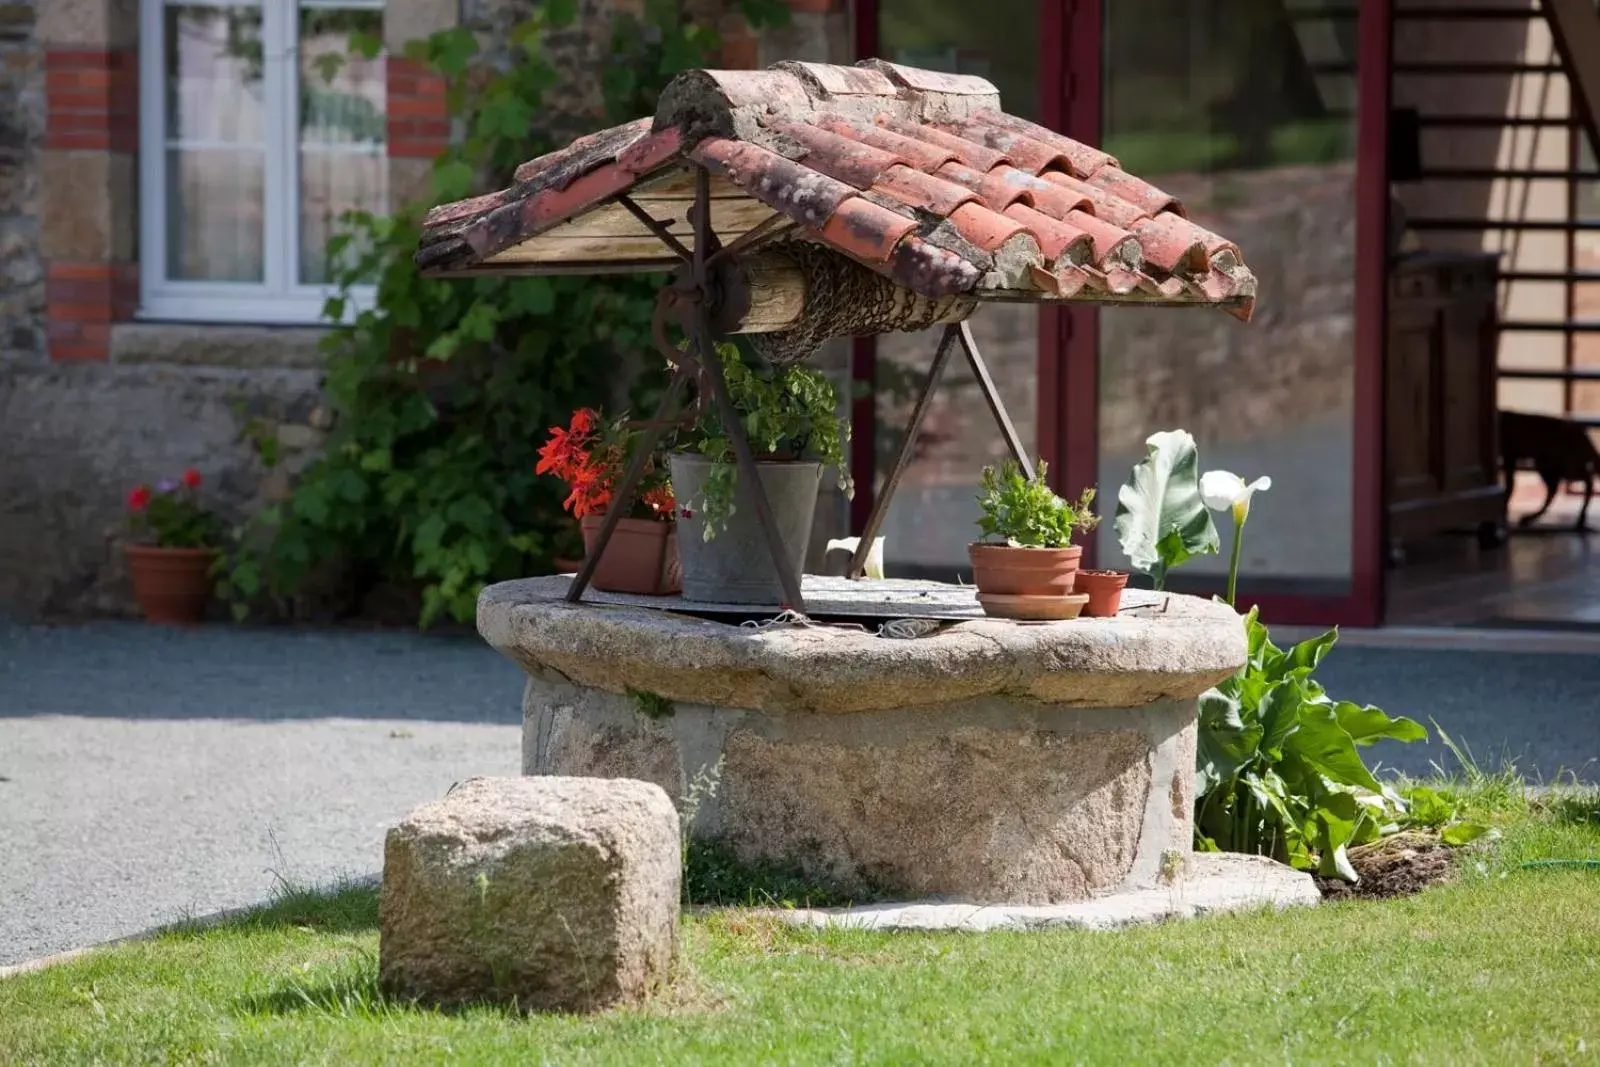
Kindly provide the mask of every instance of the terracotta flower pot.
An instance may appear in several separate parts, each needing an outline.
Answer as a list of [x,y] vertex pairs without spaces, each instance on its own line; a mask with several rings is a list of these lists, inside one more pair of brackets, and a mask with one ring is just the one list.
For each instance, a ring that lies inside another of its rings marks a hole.
[[1010,596],[1066,596],[1075,592],[1075,582],[1082,553],[1082,546],[1053,549],[974,543],[968,546],[975,584],[982,593]]
[[1130,576],[1125,572],[1103,570],[1078,570],[1076,578],[1076,590],[1090,597],[1082,613],[1087,617],[1115,617],[1119,611],[1122,592]]
[[214,590],[210,569],[216,557],[216,550],[205,548],[165,548],[149,545],[127,544],[125,552],[136,597],[147,620],[154,623],[193,625],[201,621]]
[[[678,558],[675,524],[658,520],[623,518],[619,522],[599,561],[590,584],[601,591],[641,595],[674,595],[681,590],[681,571]],[[605,518],[604,514],[588,514],[579,522],[587,552],[592,552]]]

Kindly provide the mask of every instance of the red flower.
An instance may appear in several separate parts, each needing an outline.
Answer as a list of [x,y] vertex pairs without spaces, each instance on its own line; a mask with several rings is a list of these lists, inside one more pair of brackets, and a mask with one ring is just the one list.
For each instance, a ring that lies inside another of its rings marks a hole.
[[130,511],[141,512],[148,506],[152,496],[152,492],[148,485],[141,485],[131,490],[127,498],[127,506]]
[[592,431],[597,415],[592,409],[578,409],[573,415],[570,424],[570,431],[576,434],[586,434]]
[[195,468],[191,467],[185,470],[182,475],[182,481],[184,485],[192,489],[197,489],[202,483],[202,478],[199,472]]

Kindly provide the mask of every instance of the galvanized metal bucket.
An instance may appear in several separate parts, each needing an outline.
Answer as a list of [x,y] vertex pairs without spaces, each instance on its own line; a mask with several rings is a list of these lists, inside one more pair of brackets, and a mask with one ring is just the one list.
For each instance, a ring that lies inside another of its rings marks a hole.
[[[674,453],[669,459],[674,495],[680,507],[677,535],[684,599],[703,602],[757,605],[776,608],[784,603],[783,587],[748,486],[742,477],[736,485],[733,513],[709,542],[705,538],[705,517],[698,508],[711,467],[710,460],[700,455]],[[783,563],[799,581],[810,537],[823,467],[816,461],[758,461],[760,476],[785,550]]]

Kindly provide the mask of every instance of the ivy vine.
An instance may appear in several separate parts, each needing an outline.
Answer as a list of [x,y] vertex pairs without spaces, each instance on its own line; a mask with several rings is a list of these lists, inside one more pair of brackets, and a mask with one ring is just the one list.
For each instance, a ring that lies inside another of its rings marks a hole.
[[[577,532],[562,514],[559,486],[533,473],[544,432],[582,406],[647,409],[665,381],[649,335],[653,297],[662,280],[656,277],[427,279],[412,264],[426,205],[412,203],[389,214],[351,213],[328,249],[330,274],[339,291],[324,312],[336,324],[325,340],[327,402],[338,415],[321,456],[301,474],[289,498],[254,515],[228,561],[219,589],[237,616],[290,611],[296,597],[332,561],[354,598],[385,582],[420,594],[420,627],[442,618],[471,623],[483,584],[538,572],[554,556],[578,550]],[[560,76],[541,46],[546,33],[574,22],[576,0],[545,0],[517,24],[505,41],[509,62],[490,63],[469,27],[445,29],[405,49],[444,77],[461,134],[433,165],[430,198],[436,204],[507,185],[517,164],[558,147],[533,131]],[[714,29],[687,22],[675,0],[646,0],[641,14],[618,14],[602,79],[607,124],[653,112],[660,89],[679,71],[704,65],[719,43]],[[788,11],[778,0],[746,0],[737,6],[754,28],[780,23]],[[375,35],[352,33],[350,51],[372,59],[382,47]],[[357,309],[352,290],[376,284],[374,306]]]

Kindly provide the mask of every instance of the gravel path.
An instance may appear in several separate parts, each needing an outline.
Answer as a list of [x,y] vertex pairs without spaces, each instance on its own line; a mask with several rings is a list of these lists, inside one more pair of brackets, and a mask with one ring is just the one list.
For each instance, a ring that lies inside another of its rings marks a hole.
[[[0,625],[0,965],[128,934],[184,916],[254,903],[267,897],[280,877],[304,884],[378,872],[384,828],[408,809],[471,775],[518,772],[521,674],[475,638],[423,638],[411,634],[207,628],[185,634],[128,622],[57,628]],[[1333,694],[1439,723],[1484,758],[1508,753],[1529,775],[1549,779],[1564,767],[1600,781],[1600,656],[1400,650],[1341,646],[1318,673]],[[1420,773],[1447,755],[1437,743],[1373,750],[1385,764]]]
[[517,774],[519,767],[521,672],[475,639],[421,638],[408,634],[211,629],[185,634],[135,624],[105,623],[69,628],[0,628],[0,965],[122,936],[182,917],[260,902],[281,878],[308,885],[380,871],[383,829],[415,804],[441,795],[454,781],[477,774]]

